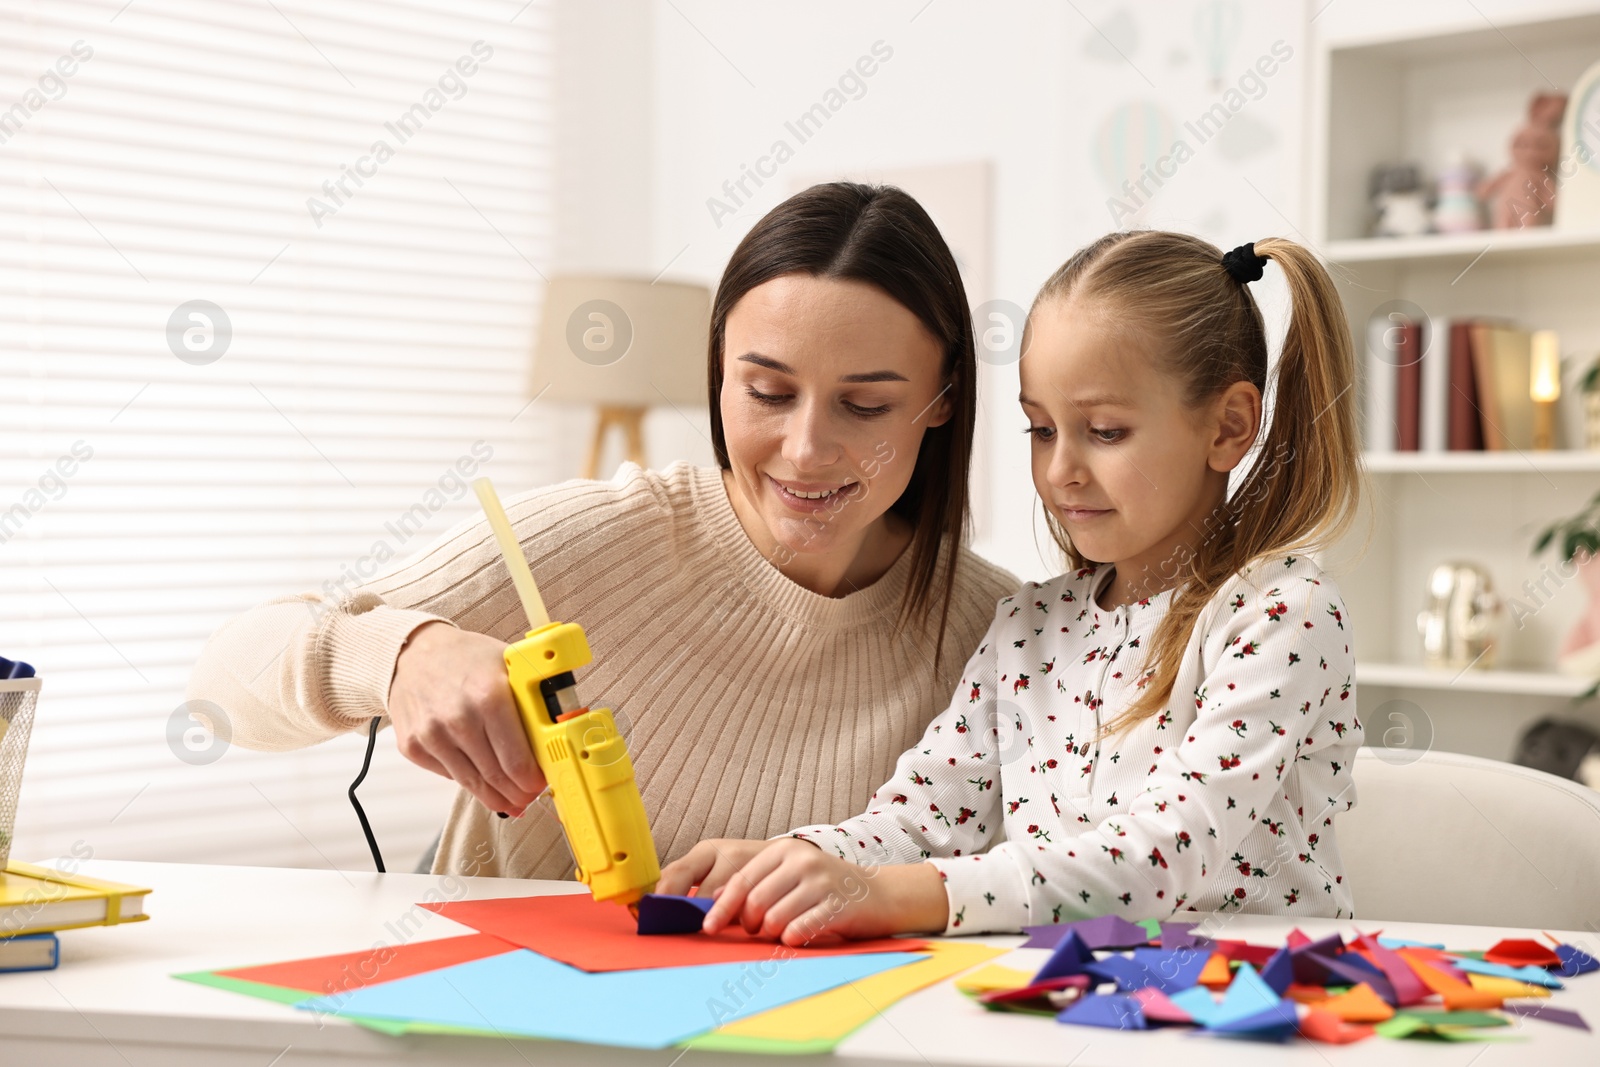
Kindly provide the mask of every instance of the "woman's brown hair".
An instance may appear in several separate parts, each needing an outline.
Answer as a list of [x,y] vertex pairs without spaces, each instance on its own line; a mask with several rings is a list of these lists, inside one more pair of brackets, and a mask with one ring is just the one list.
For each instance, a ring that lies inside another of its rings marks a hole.
[[[1353,384],[1354,352],[1348,323],[1333,280],[1311,251],[1293,241],[1275,238],[1254,242],[1254,253],[1277,264],[1286,278],[1292,312],[1273,380],[1271,419],[1254,464],[1165,578],[1182,577],[1169,609],[1154,634],[1139,697],[1104,729],[1106,734],[1118,733],[1168,706],[1182,656],[1201,611],[1224,584],[1261,557],[1327,545],[1347,531],[1359,504],[1362,480]],[[1158,368],[1177,380],[1186,406],[1195,410],[1235,382],[1248,381],[1268,397],[1268,347],[1262,314],[1248,288],[1224,268],[1222,251],[1198,237],[1164,231],[1123,231],[1109,234],[1080,250],[1044,284],[1032,308],[1063,301],[1115,311],[1148,346]],[[1063,526],[1047,511],[1049,529],[1074,569],[1094,564],[1076,550]]]
[[[943,355],[941,375],[953,411],[947,422],[925,431],[908,486],[890,509],[912,524],[911,573],[900,607],[900,623],[925,615],[938,588],[939,626],[934,663],[937,671],[956,574],[956,561],[967,527],[969,467],[974,430],[976,365],[971,314],[956,261],[931,218],[914,198],[894,186],[838,182],[815,185],[785,200],[757,222],[736,247],[719,282],[711,313],[708,374],[712,444],[720,468],[730,468],[720,410],[726,320],[733,307],[752,289],[779,276],[794,274],[863,282],[874,286],[914,314],[938,342]],[[941,566],[941,545],[949,543]]]

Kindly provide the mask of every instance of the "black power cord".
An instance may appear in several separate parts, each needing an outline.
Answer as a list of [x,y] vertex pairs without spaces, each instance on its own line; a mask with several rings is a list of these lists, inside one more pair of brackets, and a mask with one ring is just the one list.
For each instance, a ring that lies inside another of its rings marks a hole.
[[374,750],[381,717],[376,717],[371,720],[368,743],[360,772],[349,787],[348,796],[357,816],[373,857],[376,869],[380,873],[385,873],[385,866],[367,817],[356,795],[357,787],[361,785],[367,775]]

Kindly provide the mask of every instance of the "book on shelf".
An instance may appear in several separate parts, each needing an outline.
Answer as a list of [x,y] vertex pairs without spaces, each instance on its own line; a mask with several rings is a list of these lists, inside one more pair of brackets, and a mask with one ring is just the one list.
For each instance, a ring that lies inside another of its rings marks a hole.
[[1419,451],[1442,452],[1449,448],[1450,376],[1451,363],[1448,345],[1450,332],[1448,320],[1431,320],[1420,327],[1417,358],[1420,365]]
[[1449,387],[1447,446],[1450,451],[1483,450],[1484,442],[1471,343],[1472,321],[1464,319],[1448,319]]
[[1368,327],[1364,402],[1368,452],[1527,451],[1533,447],[1534,407],[1529,390],[1531,367],[1531,332],[1507,324],[1474,318],[1437,318],[1420,324],[1396,317],[1375,318]]
[[1472,328],[1472,351],[1479,389],[1485,447],[1490,451],[1529,450],[1534,446],[1534,408],[1530,393],[1532,358],[1532,333],[1504,325],[1477,323]]
[[1391,331],[1394,325],[1388,317],[1377,316],[1369,321],[1365,341],[1365,372],[1362,376],[1366,432],[1365,445],[1368,451],[1386,453],[1395,451],[1397,440],[1396,412],[1397,408],[1397,381]]
[[97,925],[110,925],[145,920],[144,897],[151,889],[66,872],[53,868],[9,860],[0,875],[0,938]]
[[1421,450],[1424,403],[1424,383],[1421,327],[1417,323],[1400,322],[1387,325],[1378,358],[1391,362],[1390,372],[1395,378],[1394,450],[1406,452]]
[[59,965],[59,941],[54,933],[40,933],[13,937],[0,938],[0,973],[53,969]]

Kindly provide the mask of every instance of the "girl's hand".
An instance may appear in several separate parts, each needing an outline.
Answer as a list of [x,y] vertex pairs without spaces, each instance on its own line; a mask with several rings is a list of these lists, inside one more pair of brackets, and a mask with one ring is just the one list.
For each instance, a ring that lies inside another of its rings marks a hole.
[[487,635],[464,631],[443,622],[428,622],[413,632],[398,656],[386,706],[400,753],[421,767],[456,781],[492,811],[520,815],[546,786],[538,766],[513,697],[504,660],[505,644]]
[[666,895],[688,895],[690,887],[699,886],[697,896],[711,896],[749,861],[774,842],[763,840],[726,839],[707,839],[697,844],[688,853],[664,867],[654,892]]
[[938,869],[926,863],[879,867],[861,867],[829,855],[807,841],[792,838],[770,843],[743,866],[739,876],[726,881],[703,922],[703,931],[714,934],[737,921],[751,935],[777,940],[790,947],[887,936],[900,933],[936,933],[945,930],[948,901]]

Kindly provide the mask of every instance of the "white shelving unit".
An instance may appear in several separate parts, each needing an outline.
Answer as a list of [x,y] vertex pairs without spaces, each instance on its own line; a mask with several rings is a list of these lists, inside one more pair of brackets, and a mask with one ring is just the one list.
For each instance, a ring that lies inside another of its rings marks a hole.
[[[1314,51],[1310,188],[1314,240],[1338,279],[1358,348],[1364,345],[1368,318],[1390,301],[1405,300],[1432,316],[1482,316],[1560,331],[1567,368],[1559,414],[1562,449],[1549,452],[1366,453],[1371,492],[1355,529],[1324,560],[1344,591],[1355,625],[1359,703],[1372,745],[1396,725],[1435,748],[1508,759],[1522,730],[1546,714],[1574,718],[1600,729],[1600,702],[1573,703],[1592,682],[1555,672],[1557,649],[1588,601],[1581,578],[1561,579],[1553,551],[1534,558],[1531,547],[1542,526],[1576,511],[1600,488],[1600,453],[1582,451],[1582,413],[1575,381],[1600,350],[1600,231],[1525,230],[1394,238],[1368,238],[1367,176],[1378,163],[1416,162],[1430,175],[1461,150],[1492,171],[1506,162],[1510,139],[1535,91],[1568,87],[1600,54],[1600,13],[1516,23],[1468,24],[1438,33],[1318,41]],[[1471,560],[1489,568],[1500,596],[1522,602],[1502,616],[1501,643],[1491,670],[1439,671],[1424,667],[1416,622],[1432,567],[1449,560]]]
[[1364,456],[1369,473],[1477,473],[1481,474],[1504,473],[1531,475],[1575,472],[1600,474],[1600,452],[1573,449],[1547,452],[1497,452],[1389,453],[1369,452]]
[[1414,237],[1374,238],[1368,237],[1330,241],[1325,249],[1331,261],[1342,264],[1386,263],[1398,265],[1445,261],[1466,266],[1492,253],[1498,263],[1510,260],[1533,261],[1580,261],[1600,253],[1600,231],[1564,231],[1542,227],[1525,230],[1486,231],[1460,234],[1431,234]]
[[1545,671],[1526,671],[1499,669],[1446,671],[1411,665],[1379,662],[1359,665],[1360,684],[1390,688],[1536,696],[1575,697],[1587,690],[1592,683],[1588,679],[1576,678]]

